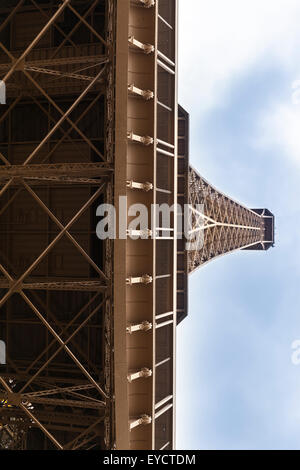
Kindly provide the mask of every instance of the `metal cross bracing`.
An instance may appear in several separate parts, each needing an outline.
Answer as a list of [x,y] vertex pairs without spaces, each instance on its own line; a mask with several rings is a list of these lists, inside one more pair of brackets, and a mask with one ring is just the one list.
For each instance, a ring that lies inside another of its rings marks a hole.
[[264,233],[265,228],[263,218],[254,211],[243,206],[228,197],[214,188],[192,168],[190,166],[189,173],[189,197],[191,224],[191,228],[190,232],[195,238],[195,242],[196,246],[188,252],[188,270],[190,272],[214,258],[235,250],[263,244],[265,238]]
[[0,79],[6,83],[7,105],[0,107],[0,336],[6,343],[8,363],[0,368],[0,448],[15,449],[89,449],[112,448],[114,440],[113,412],[112,333],[112,241],[100,242],[96,236],[96,207],[102,202],[112,202],[114,166],[114,54],[115,2],[111,0],[80,1],[74,0],[2,0],[0,7]]

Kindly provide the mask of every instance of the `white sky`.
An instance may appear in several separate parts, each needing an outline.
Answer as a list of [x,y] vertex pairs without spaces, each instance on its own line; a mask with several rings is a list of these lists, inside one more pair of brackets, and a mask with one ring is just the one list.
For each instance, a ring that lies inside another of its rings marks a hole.
[[259,147],[268,145],[276,139],[277,143],[289,157],[300,164],[300,141],[297,137],[300,126],[300,93],[298,93],[298,105],[292,102],[293,93],[300,89],[299,82],[296,90],[292,90],[293,83],[300,79],[300,0],[229,0],[225,2],[221,0],[179,0],[179,46],[180,74],[179,95],[182,105],[193,112],[193,118],[204,118],[207,111],[215,107],[222,107],[228,99],[227,94],[232,82],[260,61],[267,61],[276,63],[291,74],[291,82],[290,99],[283,102],[274,98],[272,106],[261,115],[259,124],[261,133],[256,143]]
[[295,66],[300,75],[299,51],[300,41],[299,29],[300,7],[300,0],[212,0],[208,1],[198,0],[179,0],[179,43],[180,65],[180,96],[186,106],[195,108],[196,103],[202,111],[213,106],[220,104],[224,98],[224,92],[232,80],[250,67],[255,63],[268,57],[281,62],[283,67]]

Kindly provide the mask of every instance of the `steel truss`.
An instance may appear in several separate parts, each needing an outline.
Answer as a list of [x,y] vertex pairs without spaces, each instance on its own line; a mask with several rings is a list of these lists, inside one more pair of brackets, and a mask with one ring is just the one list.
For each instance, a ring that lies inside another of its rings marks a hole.
[[189,202],[191,209],[191,231],[195,238],[196,247],[188,252],[188,266],[189,272],[191,272],[214,258],[236,250],[253,246],[260,245],[264,239],[264,223],[262,217],[253,211],[245,207],[234,201],[224,194],[218,191],[212,186],[193,169],[190,166],[189,175]]
[[[7,365],[0,368],[0,448],[21,449],[31,448],[84,449],[112,448],[114,440],[113,416],[112,331],[112,241],[105,242],[98,250],[94,224],[95,205],[102,201],[112,203],[114,122],[114,0],[96,0],[77,3],[71,0],[53,1],[49,4],[35,0],[12,2],[0,14],[4,19],[0,27],[0,78],[6,83],[8,104],[0,113],[0,188],[1,206],[0,293],[0,335],[7,343]],[[6,39],[8,30],[11,38],[16,34],[15,25],[31,13],[33,23],[39,14],[41,24],[38,33],[26,44],[26,38],[18,38],[24,43],[21,47]],[[24,127],[23,140],[15,136],[21,131],[14,121],[22,109],[35,109],[36,115],[28,113],[27,120],[19,124]],[[64,258],[79,258],[78,272],[64,274]],[[101,125],[92,136],[90,130],[96,112]],[[30,131],[29,121],[34,118],[36,139],[26,139]],[[55,251],[62,241],[70,247],[60,255]],[[74,200],[72,211],[67,207],[64,198]],[[17,264],[15,253],[21,242],[21,254]],[[26,258],[26,243],[32,244],[30,256]],[[45,118],[47,125],[46,133],[38,122]],[[56,207],[56,191],[61,191],[59,200],[60,210]],[[34,250],[34,241],[38,235],[42,241]],[[14,246],[14,237],[22,239]],[[62,212],[67,212],[69,216],[66,221]]]

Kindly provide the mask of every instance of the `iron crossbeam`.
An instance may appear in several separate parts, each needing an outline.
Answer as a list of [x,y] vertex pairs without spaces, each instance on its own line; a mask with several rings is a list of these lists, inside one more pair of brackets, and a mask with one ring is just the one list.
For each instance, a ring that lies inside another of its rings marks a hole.
[[111,174],[113,170],[112,166],[105,162],[100,163],[68,163],[54,164],[26,165],[14,165],[0,166],[0,179],[6,179],[14,177],[32,178],[37,177],[48,177],[52,176],[61,177],[68,177],[72,176],[89,177],[101,176]]
[[[51,59],[51,58],[47,59],[25,60],[25,65],[29,67],[41,67],[43,68],[51,66],[51,67],[56,66],[74,65],[79,64],[95,64],[102,61],[106,59],[106,55],[94,55],[86,56],[80,55],[82,56],[76,56],[56,58]],[[11,65],[11,61],[7,63],[0,63],[0,71],[10,69]],[[15,56],[19,53],[17,51],[13,51],[11,55]]]
[[[32,282],[28,281],[20,284],[19,287],[20,290],[36,290],[59,291],[79,291],[94,292],[105,291],[108,287],[102,283],[98,281],[88,280],[72,280],[52,281],[54,280],[46,282]],[[0,288],[8,289],[11,285],[9,281],[3,278],[0,278]]]
[[[91,425],[99,421],[99,416],[84,414],[77,414],[66,412],[62,412],[52,411],[51,414],[48,410],[40,409],[35,411],[36,417],[46,426],[52,425],[52,429],[60,429],[59,425],[65,425],[64,429],[68,430],[73,429],[74,432],[81,432],[87,425]],[[21,423],[33,426],[36,424],[32,420],[27,418],[22,411],[16,408],[8,408],[0,407],[0,422],[3,424],[12,424],[12,419],[21,421]],[[100,420],[104,420],[102,416]],[[77,425],[77,429],[73,427]]]

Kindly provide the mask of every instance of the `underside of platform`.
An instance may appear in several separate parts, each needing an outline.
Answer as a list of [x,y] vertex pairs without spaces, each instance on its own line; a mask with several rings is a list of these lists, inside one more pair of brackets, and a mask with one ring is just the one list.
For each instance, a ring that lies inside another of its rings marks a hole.
[[1,198],[0,221],[0,290],[0,338],[6,342],[7,365],[0,367],[0,447],[5,449],[100,449],[114,447],[112,331],[112,272],[113,254],[111,241],[100,241],[96,235],[96,209],[101,202],[113,202],[114,150],[114,58],[115,4],[114,0],[78,1],[2,0],[0,6],[0,77],[6,84],[7,104],[0,107],[0,194]]

